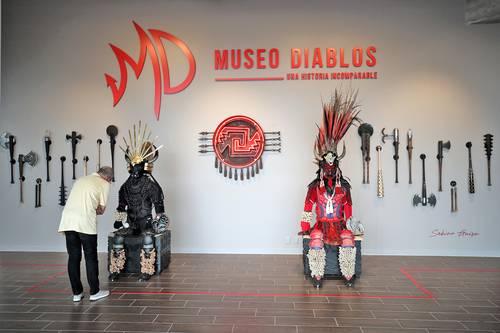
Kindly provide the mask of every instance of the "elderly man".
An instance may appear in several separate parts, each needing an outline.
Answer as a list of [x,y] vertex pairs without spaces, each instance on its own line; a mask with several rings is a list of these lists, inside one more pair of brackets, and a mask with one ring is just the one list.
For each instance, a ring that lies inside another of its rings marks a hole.
[[58,232],[64,232],[66,239],[66,244],[68,255],[68,272],[73,294],[73,301],[78,302],[84,297],[83,288],[80,277],[80,264],[82,256],[82,247],[85,257],[87,277],[90,288],[90,300],[93,301],[109,296],[109,290],[99,290],[98,267],[97,240],[97,215],[101,215],[104,213],[110,189],[110,184],[113,174],[111,167],[106,166],[99,169],[98,172],[78,179],[74,184],[62,214]]

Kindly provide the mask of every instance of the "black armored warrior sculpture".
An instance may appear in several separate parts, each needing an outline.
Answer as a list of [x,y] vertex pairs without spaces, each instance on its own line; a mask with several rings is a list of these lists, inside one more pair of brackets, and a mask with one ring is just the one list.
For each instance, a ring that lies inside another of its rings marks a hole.
[[[158,234],[164,233],[167,229],[168,219],[165,213],[163,192],[159,184],[152,175],[153,163],[159,156],[158,151],[161,147],[157,147],[149,140],[151,133],[146,139],[146,125],[142,130],[140,121],[138,133],[134,124],[133,134],[129,131],[129,143],[123,138],[127,148],[119,147],[124,151],[130,176],[121,187],[119,191],[119,203],[115,213],[115,221],[114,226],[115,230],[110,257],[110,278],[113,282],[118,279],[120,273],[124,268],[127,260],[130,260],[131,253],[126,253],[128,238],[142,239],[140,254],[140,281],[145,281],[155,274],[155,266],[157,259],[161,254],[157,253],[158,249],[155,250],[155,239]],[[153,207],[156,215],[154,218],[152,212]]]

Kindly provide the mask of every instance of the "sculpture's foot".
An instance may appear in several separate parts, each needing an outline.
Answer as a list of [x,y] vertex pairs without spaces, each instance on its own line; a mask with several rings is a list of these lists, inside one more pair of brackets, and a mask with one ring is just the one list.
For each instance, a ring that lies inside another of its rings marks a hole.
[[318,289],[322,287],[322,281],[321,277],[314,277],[312,280],[313,286]]
[[113,282],[118,280],[119,278],[119,273],[111,273],[108,278],[109,280]]
[[352,278],[349,280],[347,280],[344,282],[345,286],[350,288],[354,286],[355,280],[354,276],[353,278]]
[[138,280],[139,282],[143,282],[148,281],[151,277],[151,275],[144,273],[142,273],[139,278]]

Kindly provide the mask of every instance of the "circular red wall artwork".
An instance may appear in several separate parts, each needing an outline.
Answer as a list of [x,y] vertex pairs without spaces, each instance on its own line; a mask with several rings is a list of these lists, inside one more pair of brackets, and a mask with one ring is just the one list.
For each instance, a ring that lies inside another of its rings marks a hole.
[[[212,140],[213,149],[219,162],[219,169],[221,172],[224,167],[224,175],[232,178],[233,168],[235,173],[235,180],[239,178],[243,180],[243,170],[246,169],[247,180],[255,175],[261,167],[261,159],[265,146],[265,137],[264,132],[258,123],[254,120],[246,116],[239,115],[229,117],[220,123],[214,132]],[[238,169],[240,174],[238,176]]]

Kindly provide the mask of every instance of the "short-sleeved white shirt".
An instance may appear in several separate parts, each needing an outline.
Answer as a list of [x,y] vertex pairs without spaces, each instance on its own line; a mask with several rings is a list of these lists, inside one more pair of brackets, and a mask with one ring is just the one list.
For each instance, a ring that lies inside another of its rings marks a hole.
[[97,217],[96,210],[99,204],[105,208],[107,201],[111,184],[96,173],[93,174],[79,178],[74,184],[63,211],[58,232],[70,231],[74,231],[87,234],[97,234]]

